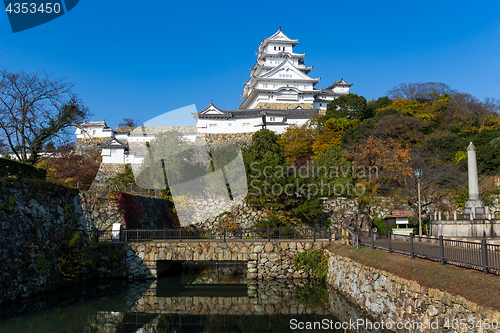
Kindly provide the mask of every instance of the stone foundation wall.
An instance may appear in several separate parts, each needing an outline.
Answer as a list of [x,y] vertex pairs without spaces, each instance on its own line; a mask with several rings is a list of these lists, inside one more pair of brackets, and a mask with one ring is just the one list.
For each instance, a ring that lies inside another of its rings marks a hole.
[[121,164],[101,163],[100,167],[90,188],[91,191],[97,191],[105,189],[105,181],[110,178],[112,178],[125,171],[125,164]]
[[[391,331],[420,332],[449,332],[443,326],[447,321],[451,327],[453,322],[477,323],[486,319],[500,323],[500,312],[489,308],[480,306],[467,300],[461,296],[454,296],[447,292],[422,286],[414,281],[404,279],[387,272],[360,264],[351,259],[336,255],[326,251],[329,255],[329,271],[326,282],[333,286],[364,310],[377,321],[392,325]],[[397,323],[422,323],[422,328],[414,328],[406,330],[397,328]],[[482,329],[474,328],[473,330],[459,329],[453,332],[486,332]]]
[[491,220],[435,220],[431,222],[431,230],[432,236],[436,236],[443,235],[444,237],[465,238],[496,238],[500,237],[500,220],[495,219]]
[[[113,193],[96,193],[88,192],[86,193],[80,193],[82,208],[85,217],[87,229],[90,231],[95,228],[99,230],[110,230],[113,223],[119,223],[130,228],[152,229],[165,228],[174,228],[178,227],[173,218],[171,209],[167,200],[130,194],[124,194],[129,196],[128,209],[134,210],[131,215],[126,215],[126,209],[120,207],[120,196]],[[129,221],[130,217],[133,221]]]
[[5,301],[10,301],[31,296],[59,285],[59,273],[64,267],[57,266],[66,253],[62,245],[77,236],[83,241],[87,238],[86,231],[86,223],[82,213],[78,191],[60,186],[34,183],[11,182],[3,181],[0,188],[0,306]]
[[110,138],[81,138],[76,140],[75,147],[75,153],[81,155],[97,156],[101,157],[101,151],[102,149],[97,145],[104,143],[108,139]]
[[235,144],[239,148],[248,147],[252,142],[252,137],[253,133],[220,133],[216,134],[206,133],[201,135],[203,135],[205,140],[212,148],[216,148],[223,145],[228,144]]
[[213,199],[208,199],[201,201],[197,201],[193,199],[188,202],[191,204],[196,204],[203,208],[204,211],[214,214],[218,209],[223,208],[225,213],[219,215],[208,219],[203,222],[192,225],[197,228],[210,229],[229,228],[233,227],[245,229],[253,227],[258,220],[267,218],[268,217],[267,213],[256,209],[250,206],[245,202],[232,206],[231,203],[223,200]]

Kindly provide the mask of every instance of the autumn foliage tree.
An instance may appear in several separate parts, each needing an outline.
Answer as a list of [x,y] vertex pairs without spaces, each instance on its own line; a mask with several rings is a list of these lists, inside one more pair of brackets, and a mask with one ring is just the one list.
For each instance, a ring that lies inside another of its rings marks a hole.
[[306,124],[299,126],[295,124],[290,125],[282,135],[279,142],[284,148],[285,159],[288,165],[295,165],[300,158],[309,158],[313,151],[312,147],[316,134],[316,129],[309,120]]
[[374,137],[370,137],[352,146],[348,151],[347,155],[357,167],[363,167],[368,178],[369,184],[375,187],[379,194],[390,194],[403,184],[407,177],[412,177],[413,173],[411,166],[410,149],[405,147],[395,139],[389,138],[385,139]]
[[326,151],[329,147],[334,146],[340,145],[342,136],[347,129],[355,127],[359,121],[357,119],[339,118],[329,118],[324,124],[324,126],[321,131],[317,138],[312,145],[312,149],[314,154],[318,155]]
[[75,153],[74,144],[69,142],[68,144],[55,148],[49,149],[45,155],[38,160],[37,167],[41,167],[47,169],[47,180],[53,181],[68,186],[86,188],[90,187],[100,166],[101,159],[99,153],[97,152],[92,155],[80,155]]

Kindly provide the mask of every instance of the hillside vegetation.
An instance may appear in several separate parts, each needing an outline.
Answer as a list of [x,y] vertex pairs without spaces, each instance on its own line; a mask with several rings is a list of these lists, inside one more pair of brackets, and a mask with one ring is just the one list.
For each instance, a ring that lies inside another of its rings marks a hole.
[[496,191],[495,178],[500,168],[500,122],[498,101],[493,99],[479,100],[471,95],[453,90],[443,83],[424,83],[402,84],[391,89],[387,95],[371,101],[355,94],[339,97],[329,104],[325,115],[312,119],[304,126],[290,126],[280,137],[269,130],[263,129],[253,134],[253,144],[244,151],[249,187],[248,202],[272,210],[285,212],[298,220],[311,221],[322,211],[320,197],[358,197],[359,208],[369,215],[371,205],[382,196],[391,197],[414,208],[417,200],[416,190],[417,184],[414,174],[415,169],[423,170],[422,187],[423,209],[430,205],[439,209],[448,210],[460,208],[467,199],[467,147],[472,141],[476,148],[481,191],[486,203]]

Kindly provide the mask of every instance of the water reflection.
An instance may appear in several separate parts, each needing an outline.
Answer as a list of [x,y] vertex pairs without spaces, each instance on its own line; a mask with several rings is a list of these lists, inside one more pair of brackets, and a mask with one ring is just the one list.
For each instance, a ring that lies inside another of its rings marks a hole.
[[[98,283],[66,294],[54,293],[37,300],[30,300],[4,310],[0,319],[0,332],[154,332],[286,332],[302,330],[290,330],[291,319],[297,322],[329,322],[356,320],[365,316],[331,288],[323,284],[300,280],[266,281],[246,281],[235,266],[221,273],[220,268],[196,266],[188,269],[184,267],[183,273],[176,272],[157,281],[138,283],[131,283],[118,281]],[[332,329],[328,332],[343,332],[345,331]],[[213,275],[218,270],[219,276]]]

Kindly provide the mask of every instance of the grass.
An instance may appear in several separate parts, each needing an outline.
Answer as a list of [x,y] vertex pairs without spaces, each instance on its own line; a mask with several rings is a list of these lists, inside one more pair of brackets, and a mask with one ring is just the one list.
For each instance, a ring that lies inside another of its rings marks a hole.
[[350,258],[364,265],[387,271],[405,279],[413,280],[428,288],[434,288],[451,293],[453,295],[460,295],[471,301],[481,305],[490,307],[494,309],[500,310],[500,276],[491,274],[485,275],[480,271],[449,265],[442,266],[437,262],[417,258],[413,260],[410,257],[395,253],[389,253],[381,250],[373,249],[366,247],[355,248],[340,244],[330,244],[330,252]]

